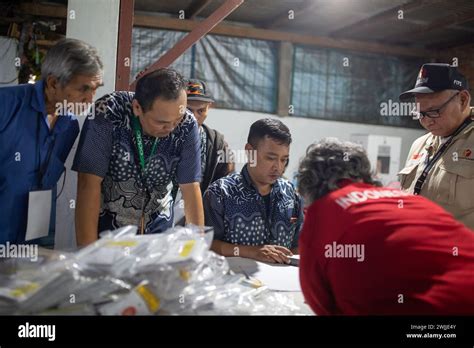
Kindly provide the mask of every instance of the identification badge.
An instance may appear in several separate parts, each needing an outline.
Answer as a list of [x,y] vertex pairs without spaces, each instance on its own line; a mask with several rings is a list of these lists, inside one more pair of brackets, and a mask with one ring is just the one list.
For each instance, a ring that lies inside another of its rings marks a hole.
[[43,190],[39,191],[33,191],[29,192],[28,214],[26,235],[25,240],[27,241],[47,236],[49,233],[51,212],[52,200],[52,190]]

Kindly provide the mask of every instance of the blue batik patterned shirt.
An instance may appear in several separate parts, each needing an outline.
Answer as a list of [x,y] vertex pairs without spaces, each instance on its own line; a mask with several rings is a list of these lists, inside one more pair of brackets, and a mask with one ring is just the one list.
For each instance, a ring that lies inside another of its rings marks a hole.
[[256,246],[268,244],[294,248],[298,246],[298,239],[303,220],[302,200],[295,190],[293,185],[285,179],[280,178],[271,186],[269,216],[267,214],[264,200],[252,183],[246,165],[240,173],[236,173],[220,179],[210,185],[204,196],[204,204],[206,220],[206,225],[213,226],[215,239],[234,244]]
[[179,185],[201,181],[200,142],[197,122],[192,114],[188,110],[179,125],[167,137],[159,138],[156,154],[149,158],[155,138],[142,133],[145,156],[147,164],[143,179],[138,158],[137,146],[130,117],[133,117],[132,104],[134,92],[114,92],[99,99],[95,104],[95,115],[87,119],[82,130],[78,148],[72,170],[96,175],[103,178],[101,190],[101,204],[98,231],[112,230],[129,224],[139,226],[143,208],[145,217],[145,233],[160,233],[173,226],[173,216],[172,179],[175,175]]

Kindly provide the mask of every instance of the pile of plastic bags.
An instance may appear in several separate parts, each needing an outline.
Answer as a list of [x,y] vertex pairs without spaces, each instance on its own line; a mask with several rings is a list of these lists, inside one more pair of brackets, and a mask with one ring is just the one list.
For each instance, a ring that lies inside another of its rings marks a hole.
[[251,282],[241,275],[231,272],[226,259],[209,250],[212,239],[212,231],[205,233],[194,227],[176,227],[162,234],[136,235],[136,227],[128,226],[112,232],[107,232],[96,242],[74,253],[69,253],[40,249],[39,259],[34,262],[27,259],[7,259],[0,263],[0,314],[116,315],[195,314],[224,315],[240,314],[279,315],[300,314],[302,310],[287,297]]

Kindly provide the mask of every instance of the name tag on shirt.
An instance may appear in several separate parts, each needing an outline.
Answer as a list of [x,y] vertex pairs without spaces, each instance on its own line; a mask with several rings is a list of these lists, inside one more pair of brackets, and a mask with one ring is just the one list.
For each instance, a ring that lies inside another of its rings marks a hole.
[[26,236],[25,239],[27,241],[47,236],[49,234],[52,200],[52,190],[41,190],[39,191],[33,191],[29,192],[28,215]]

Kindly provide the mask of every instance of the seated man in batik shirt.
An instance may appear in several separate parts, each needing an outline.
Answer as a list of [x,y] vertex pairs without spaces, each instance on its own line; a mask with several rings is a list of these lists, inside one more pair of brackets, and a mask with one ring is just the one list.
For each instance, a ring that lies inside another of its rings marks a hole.
[[273,119],[263,119],[256,122],[251,126],[247,143],[245,148],[249,155],[256,154],[256,163],[249,162],[245,165],[240,173],[236,173],[220,179],[210,185],[204,196],[204,202],[206,225],[214,226],[214,240],[212,246],[212,250],[224,256],[239,256],[272,263],[289,263],[289,257],[298,252],[298,239],[303,219],[302,200],[291,183],[281,177],[289,160],[289,148],[291,141],[291,135],[288,128],[280,121]]

